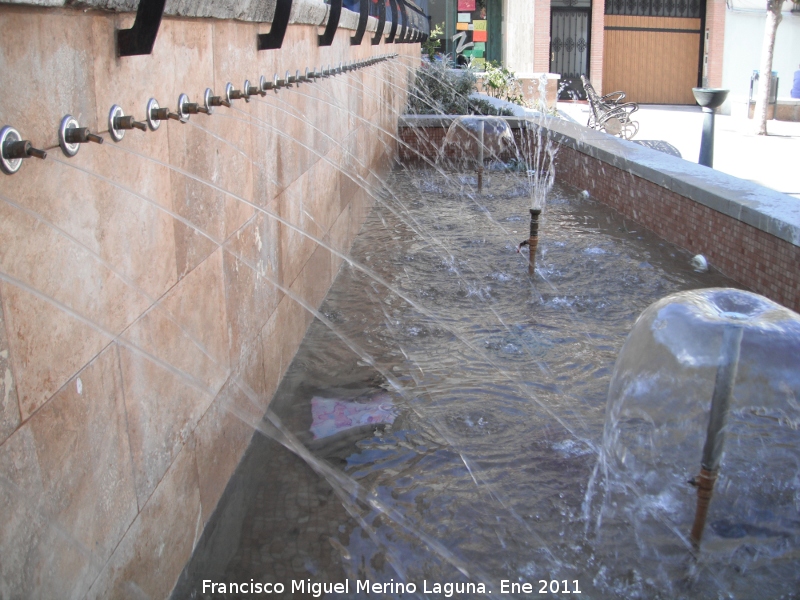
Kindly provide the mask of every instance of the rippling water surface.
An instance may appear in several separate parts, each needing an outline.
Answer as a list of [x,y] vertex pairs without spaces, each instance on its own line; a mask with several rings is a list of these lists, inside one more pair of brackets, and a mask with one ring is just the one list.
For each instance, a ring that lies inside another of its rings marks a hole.
[[[531,582],[538,593],[541,579],[580,589],[583,597],[716,597],[726,586],[712,575],[683,590],[670,589],[636,563],[636,548],[616,546],[613,530],[599,546],[595,534],[588,534],[582,507],[601,441],[608,384],[616,356],[639,313],[652,302],[677,290],[736,285],[717,273],[693,273],[689,255],[568,187],[556,185],[542,218],[536,273],[530,277],[526,250],[518,254],[516,245],[528,236],[528,191],[524,180],[515,174],[488,173],[482,195],[476,195],[473,176],[396,171],[351,249],[353,258],[391,285],[389,290],[363,271],[344,265],[320,310],[336,330],[315,319],[271,406],[285,427],[322,462],[358,485],[354,493],[317,475],[306,463],[266,436],[256,434],[174,595],[198,597],[200,579],[276,581],[290,586],[291,580],[340,581],[363,579],[386,583],[415,582],[418,596],[443,597],[424,593],[423,582],[481,582],[493,596],[525,596],[502,592],[501,581]],[[311,401],[314,396],[362,402],[386,393],[397,415],[392,424],[355,428],[324,439],[313,439]],[[351,339],[364,351],[359,357],[339,337]],[[414,597],[390,592],[385,597]]]

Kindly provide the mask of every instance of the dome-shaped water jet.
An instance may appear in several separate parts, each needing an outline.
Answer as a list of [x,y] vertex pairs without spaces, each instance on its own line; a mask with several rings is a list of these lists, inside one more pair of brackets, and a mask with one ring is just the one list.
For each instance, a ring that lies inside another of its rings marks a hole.
[[[604,476],[605,494],[597,516],[603,530],[616,530],[615,524],[631,521],[641,557],[655,559],[662,574],[683,563],[689,540],[698,547],[704,528],[703,561],[726,568],[748,569],[789,567],[800,546],[800,434],[800,315],[761,296],[745,291],[719,288],[676,293],[649,306],[638,319],[617,360],[610,385],[603,447],[599,465]],[[758,556],[771,556],[768,568]]]

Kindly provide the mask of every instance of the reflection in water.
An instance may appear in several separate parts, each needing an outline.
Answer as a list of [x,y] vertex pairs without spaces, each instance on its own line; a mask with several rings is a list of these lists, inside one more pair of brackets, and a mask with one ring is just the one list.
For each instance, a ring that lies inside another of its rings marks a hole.
[[[570,189],[556,184],[546,204],[535,277],[529,277],[527,257],[516,252],[517,241],[526,235],[530,195],[525,174],[488,173],[480,196],[470,176],[447,180],[441,175],[420,171],[393,173],[390,183],[396,197],[385,195],[393,211],[378,205],[351,249],[354,257],[428,310],[424,315],[356,269],[344,266],[320,309],[337,331],[314,320],[270,407],[284,428],[277,438],[291,436],[314,454],[310,466],[270,438],[256,433],[172,596],[201,598],[201,580],[283,582],[288,598],[292,580],[416,582],[416,594],[383,593],[387,597],[425,596],[422,582],[484,583],[493,596],[524,596],[523,592],[502,593],[501,580],[536,583],[541,579],[577,582],[584,597],[708,597],[728,588],[712,570],[682,591],[667,585],[658,569],[638,562],[639,551],[623,528],[603,532],[602,541],[587,527],[582,506],[602,440],[607,390],[616,357],[637,316],[654,301],[677,290],[736,285],[716,273],[695,274],[689,266],[690,256]],[[392,417],[373,427],[342,428],[329,436],[314,436],[314,397],[361,404],[385,396],[391,399]],[[369,366],[344,345],[339,334],[359,341],[377,367]],[[709,524],[712,530],[740,535],[724,518]],[[400,389],[379,373],[390,373]]]

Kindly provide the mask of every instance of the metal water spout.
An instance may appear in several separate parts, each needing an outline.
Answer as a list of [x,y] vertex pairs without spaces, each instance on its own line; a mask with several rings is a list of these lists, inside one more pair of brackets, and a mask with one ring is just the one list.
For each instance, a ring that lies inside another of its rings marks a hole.
[[21,167],[23,159],[31,157],[36,157],[41,159],[45,159],[47,155],[46,151],[34,148],[29,140],[23,140],[17,130],[9,126],[4,126],[0,132],[0,170],[9,175],[16,173]]

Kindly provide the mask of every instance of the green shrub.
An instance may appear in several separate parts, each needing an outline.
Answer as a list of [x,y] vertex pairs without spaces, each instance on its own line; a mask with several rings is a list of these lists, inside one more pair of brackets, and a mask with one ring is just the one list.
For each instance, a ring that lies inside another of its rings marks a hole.
[[484,100],[475,100],[468,97],[476,91],[476,77],[471,69],[456,70],[450,69],[447,62],[428,62],[417,69],[414,88],[410,91],[406,113],[414,114],[471,115],[469,114],[511,116],[513,111],[505,109],[498,110]]

